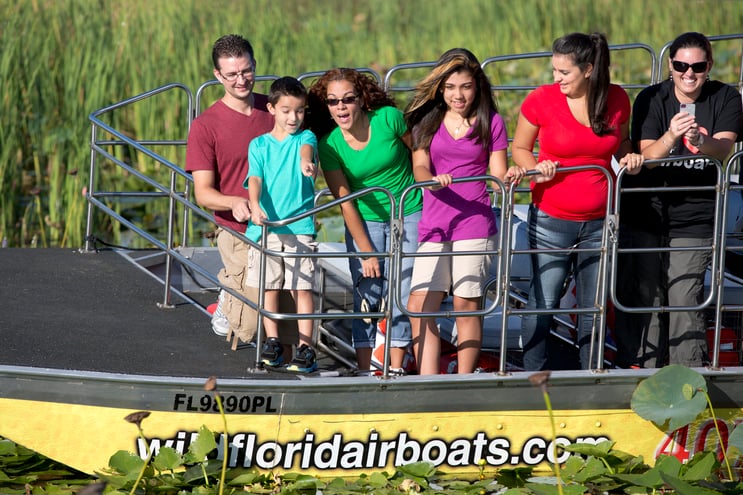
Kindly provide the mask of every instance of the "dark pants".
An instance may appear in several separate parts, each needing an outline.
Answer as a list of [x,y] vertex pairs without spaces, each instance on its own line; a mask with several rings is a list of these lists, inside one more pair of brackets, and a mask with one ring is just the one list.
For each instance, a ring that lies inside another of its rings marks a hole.
[[[623,229],[620,233],[620,247],[628,248],[679,247],[700,247],[700,250],[674,251],[663,253],[626,253],[619,256],[617,271],[617,300],[621,305],[632,308],[669,306],[669,308],[700,305],[704,298],[704,276],[711,259],[711,239],[681,238],[664,239],[658,234]],[[643,367],[661,367],[668,363],[697,367],[705,365],[709,360],[706,336],[706,324],[703,311],[684,311],[629,313],[617,309],[614,334],[617,345],[617,366],[626,367],[634,364]]]

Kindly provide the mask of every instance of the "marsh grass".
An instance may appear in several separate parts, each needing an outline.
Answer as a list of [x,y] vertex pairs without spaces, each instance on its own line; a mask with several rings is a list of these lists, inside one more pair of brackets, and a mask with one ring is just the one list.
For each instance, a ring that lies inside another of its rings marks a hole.
[[[0,72],[3,76],[0,94],[0,240],[6,246],[80,246],[83,241],[86,206],[82,192],[88,183],[90,125],[86,117],[96,109],[171,82],[182,82],[194,90],[211,76],[210,52],[213,41],[222,33],[244,33],[255,45],[259,74],[292,75],[339,66],[370,67],[382,74],[395,64],[435,60],[441,52],[453,46],[466,46],[482,59],[498,55],[548,50],[554,38],[567,32],[599,30],[606,33],[611,44],[645,42],[657,51],[678,33],[692,29],[711,34],[735,34],[743,23],[741,1],[691,0],[682,7],[675,1],[617,0],[522,0],[518,2],[417,0],[397,1],[288,0],[214,1],[184,0],[27,0],[20,2],[0,0]],[[112,124],[138,138],[185,139],[187,132],[184,103],[159,101],[114,114]],[[541,60],[521,70],[513,64],[497,64],[489,74],[496,85],[524,79],[535,85],[550,80],[549,60]],[[729,81],[739,81],[740,41],[736,47],[716,50],[717,64],[712,76]],[[149,202],[136,205],[111,205],[119,211],[128,210],[145,221],[161,219],[165,206]],[[100,188],[110,189],[140,186],[113,168],[100,174]],[[646,75],[648,64],[616,59],[616,80]],[[512,127],[522,95],[497,94],[501,109]],[[121,228],[101,218],[96,221],[96,233],[117,242],[121,234]],[[116,150],[142,170],[157,176],[161,172],[156,165],[122,149]],[[183,163],[183,150],[171,149],[161,152],[170,160]]]

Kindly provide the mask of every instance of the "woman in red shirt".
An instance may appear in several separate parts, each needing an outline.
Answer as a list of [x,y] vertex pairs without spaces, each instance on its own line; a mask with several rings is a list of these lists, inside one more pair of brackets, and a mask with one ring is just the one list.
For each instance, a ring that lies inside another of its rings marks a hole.
[[[612,155],[629,171],[638,172],[643,162],[642,155],[632,153],[629,137],[630,102],[626,92],[619,86],[610,84],[608,42],[603,34],[571,33],[554,41],[552,60],[554,83],[537,88],[523,102],[512,146],[512,160],[521,167],[541,173],[532,180],[532,202],[529,213],[528,232],[530,248],[545,250],[531,255],[532,273],[527,309],[550,309],[558,307],[563,286],[571,268],[575,276],[578,307],[594,307],[600,255],[597,251],[549,253],[548,249],[565,249],[573,247],[583,249],[600,248],[609,185],[604,173],[594,170],[556,174],[556,169],[588,165],[598,165],[610,171]],[[522,322],[522,340],[525,370],[547,369],[549,354],[547,340],[553,315],[546,313],[525,315]],[[593,315],[579,315],[577,324],[581,366],[585,369],[597,367],[596,356],[590,357]],[[534,157],[534,145],[538,138],[540,143],[538,157]]]

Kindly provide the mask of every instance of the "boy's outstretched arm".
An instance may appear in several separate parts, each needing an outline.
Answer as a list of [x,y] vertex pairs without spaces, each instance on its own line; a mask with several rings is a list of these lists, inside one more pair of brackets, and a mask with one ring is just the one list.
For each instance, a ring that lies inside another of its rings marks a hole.
[[308,177],[316,178],[317,172],[317,167],[314,161],[314,154],[315,154],[313,146],[307,144],[303,144],[300,149],[300,168],[303,174]]

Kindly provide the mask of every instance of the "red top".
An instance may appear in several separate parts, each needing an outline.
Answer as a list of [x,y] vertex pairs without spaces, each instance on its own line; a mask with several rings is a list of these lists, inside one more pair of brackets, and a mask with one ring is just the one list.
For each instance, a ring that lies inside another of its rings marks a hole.
[[[560,168],[584,165],[598,165],[612,172],[611,161],[621,142],[621,125],[627,122],[630,116],[630,100],[623,88],[610,84],[606,117],[610,131],[602,136],[597,136],[590,127],[584,126],[575,119],[569,108],[566,96],[562,94],[557,83],[537,88],[527,96],[521,107],[521,113],[532,124],[539,127],[539,161],[550,160],[560,162]],[[601,218],[605,215],[608,185],[604,174],[599,171],[584,171],[575,173],[557,173],[553,180],[543,183],[532,183],[532,201],[539,209],[556,218],[574,221],[587,221]]]

